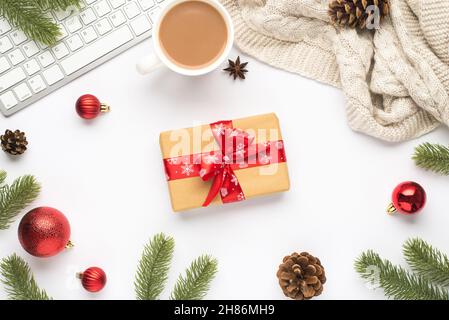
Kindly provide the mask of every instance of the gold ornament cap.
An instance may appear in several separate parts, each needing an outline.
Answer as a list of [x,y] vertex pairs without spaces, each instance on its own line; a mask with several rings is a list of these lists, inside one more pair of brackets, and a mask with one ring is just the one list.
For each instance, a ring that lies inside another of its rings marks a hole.
[[102,113],[106,113],[110,112],[110,108],[111,109],[109,105],[105,103],[101,103],[100,106],[100,112]]
[[393,203],[392,204],[391,202],[387,208],[386,212],[390,215],[393,215],[397,210],[394,205]]

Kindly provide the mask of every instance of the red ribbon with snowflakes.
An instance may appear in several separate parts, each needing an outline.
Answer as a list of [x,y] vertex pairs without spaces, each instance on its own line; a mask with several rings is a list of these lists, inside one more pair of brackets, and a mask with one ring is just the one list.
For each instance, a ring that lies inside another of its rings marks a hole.
[[282,140],[272,141],[256,144],[254,142],[255,138],[244,131],[233,127],[232,121],[221,121],[210,124],[213,135],[221,150],[164,159],[164,163],[166,175],[168,181],[193,177],[201,177],[203,181],[208,181],[212,180],[212,185],[202,206],[208,206],[215,198],[219,193],[223,203],[227,203],[245,200],[245,195],[234,171],[254,167],[285,162],[286,158]]

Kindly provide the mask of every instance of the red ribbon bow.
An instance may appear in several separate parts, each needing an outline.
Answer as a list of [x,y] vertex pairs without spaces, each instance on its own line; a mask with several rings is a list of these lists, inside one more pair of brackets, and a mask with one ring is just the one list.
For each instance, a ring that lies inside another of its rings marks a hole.
[[200,177],[205,181],[214,180],[203,206],[208,206],[220,192],[223,203],[245,200],[245,197],[239,182],[233,171],[232,164],[243,164],[247,161],[249,157],[256,155],[255,148],[250,148],[254,141],[254,137],[252,137],[246,132],[239,129],[232,128],[232,123],[222,121],[211,124],[212,131],[215,138],[220,147],[220,151],[216,152],[212,152],[204,156],[201,163]]

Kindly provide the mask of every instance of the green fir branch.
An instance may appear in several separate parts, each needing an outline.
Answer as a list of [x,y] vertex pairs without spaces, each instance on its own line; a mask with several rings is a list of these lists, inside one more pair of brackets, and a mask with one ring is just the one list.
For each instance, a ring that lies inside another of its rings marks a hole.
[[392,265],[390,261],[381,259],[379,255],[370,250],[364,253],[355,261],[355,268],[362,278],[373,281],[377,281],[381,288],[383,288],[386,296],[398,300],[449,300],[449,293],[446,291],[434,285],[421,276],[410,273],[401,267]]
[[448,256],[424,241],[415,237],[414,239],[410,239],[404,244],[403,251],[407,262],[415,273],[440,286],[447,287],[449,286],[449,260]]
[[4,171],[0,169],[0,188],[2,187],[1,185],[5,182],[7,175],[6,171]]
[[39,288],[36,282],[29,266],[24,260],[15,254],[12,255],[3,259],[0,264],[0,274],[2,277],[1,282],[6,286],[6,290],[9,299],[14,300],[52,300],[45,291]]
[[19,178],[14,181],[11,186],[5,185],[0,188],[0,230],[7,229],[21,211],[28,205],[38,197],[41,188],[40,185],[33,176],[27,175]]
[[417,166],[427,170],[430,170],[443,175],[449,175],[449,147],[438,144],[424,143],[416,147],[413,159]]
[[202,255],[192,262],[190,266],[186,271],[185,277],[180,275],[171,296],[171,300],[200,300],[205,296],[210,287],[210,284],[217,272],[217,268],[218,264],[217,260],[208,255]]
[[175,243],[174,239],[171,237],[167,237],[161,233],[154,236],[152,240],[145,247],[138,268],[135,280],[135,290],[137,299],[144,300],[153,300],[157,299],[163,290],[168,277],[169,269],[173,254]]
[[61,34],[59,28],[50,17],[44,15],[40,7],[36,5],[36,2],[32,0],[0,0],[0,15],[6,18],[12,26],[19,28],[31,39],[36,40],[46,45],[54,45],[57,41],[57,37]]
[[80,5],[81,1],[79,0],[35,0],[36,5],[40,7],[43,10],[51,10],[55,11],[62,10],[66,10],[68,7],[73,6],[80,9]]

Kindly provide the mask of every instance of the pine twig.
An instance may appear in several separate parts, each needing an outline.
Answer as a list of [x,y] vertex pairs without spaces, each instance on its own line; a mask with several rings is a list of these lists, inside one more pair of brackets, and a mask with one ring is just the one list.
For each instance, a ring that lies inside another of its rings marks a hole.
[[413,159],[417,166],[427,170],[430,170],[443,175],[449,175],[449,147],[438,144],[424,143],[416,147]]
[[[421,276],[410,273],[401,267],[392,265],[390,261],[381,259],[379,255],[370,250],[364,253],[355,261],[355,268],[362,278],[369,280],[373,280],[373,276],[377,277],[378,284],[383,288],[386,296],[398,300],[449,300],[449,293],[446,291],[434,285]],[[376,271],[375,274],[372,273],[374,267]]]
[[43,10],[51,10],[55,11],[60,10],[66,10],[68,7],[73,6],[79,8],[80,6],[80,0],[35,0],[36,4]]
[[40,185],[33,176],[27,175],[15,180],[10,187],[6,185],[0,188],[0,230],[7,229],[19,213],[22,210],[33,201],[36,199],[40,191]]
[[7,173],[5,171],[1,170],[0,171],[0,188],[2,187],[1,185],[3,184],[7,176]]
[[157,299],[163,290],[168,277],[169,269],[173,254],[175,243],[174,239],[171,237],[167,237],[161,233],[154,236],[152,240],[145,247],[138,268],[135,280],[135,290],[137,299],[144,300],[153,300]]
[[6,287],[6,291],[10,300],[52,300],[45,291],[39,288],[36,282],[29,266],[24,260],[15,254],[12,255],[3,259],[0,264],[0,274],[2,277],[1,281]]
[[202,255],[192,262],[190,266],[186,271],[185,277],[180,275],[171,296],[171,300],[199,300],[204,298],[217,271],[218,264],[217,260],[208,255]]
[[19,28],[30,38],[38,41],[46,45],[52,45],[57,42],[57,38],[60,34],[59,28],[52,20],[52,19],[44,15],[41,9],[36,4],[34,0],[0,0],[0,16],[4,17],[15,27]]
[[403,251],[407,262],[415,273],[440,286],[447,287],[449,286],[449,260],[448,256],[424,241],[415,237],[414,239],[410,239],[404,244]]

